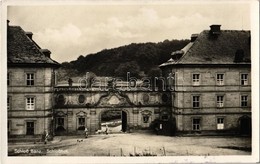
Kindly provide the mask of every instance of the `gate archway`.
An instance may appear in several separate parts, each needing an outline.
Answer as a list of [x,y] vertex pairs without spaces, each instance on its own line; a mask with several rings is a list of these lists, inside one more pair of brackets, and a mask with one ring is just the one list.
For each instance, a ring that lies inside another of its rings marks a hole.
[[123,109],[107,109],[103,111],[102,111],[99,116],[100,130],[105,131],[107,125],[110,133],[125,132],[128,130],[128,126],[129,116],[128,111]]

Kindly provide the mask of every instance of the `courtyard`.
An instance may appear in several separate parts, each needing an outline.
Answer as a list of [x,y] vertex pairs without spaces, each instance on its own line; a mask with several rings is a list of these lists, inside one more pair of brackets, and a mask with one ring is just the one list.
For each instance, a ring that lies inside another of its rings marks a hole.
[[216,136],[191,136],[187,137],[167,136],[162,136],[156,135],[148,131],[139,131],[141,132],[129,133],[100,134],[90,135],[87,139],[82,136],[57,136],[51,141],[46,144],[41,142],[31,143],[18,143],[8,143],[8,155],[11,156],[191,156],[189,155],[201,156],[236,155],[251,155],[251,138],[247,137]]

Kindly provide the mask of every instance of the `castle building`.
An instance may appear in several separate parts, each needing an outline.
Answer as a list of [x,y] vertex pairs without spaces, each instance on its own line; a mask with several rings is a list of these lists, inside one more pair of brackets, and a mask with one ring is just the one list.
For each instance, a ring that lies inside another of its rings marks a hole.
[[172,53],[172,58],[167,62],[159,66],[163,71],[165,76],[172,74],[175,78],[174,82],[170,84],[172,89],[172,112],[173,116],[176,120],[176,132],[184,134],[188,133],[217,134],[225,133],[234,134],[251,134],[251,76],[250,31],[221,30],[219,25],[211,25],[209,30],[205,30],[198,34],[191,35],[191,42],[181,50]]
[[35,136],[41,135],[45,132],[50,132],[52,127],[53,99],[53,95],[55,79],[54,78],[55,70],[60,64],[50,58],[51,52],[46,49],[42,49],[36,44],[32,38],[33,33],[24,31],[20,26],[10,26],[8,20],[7,35],[7,83],[8,95],[7,93],[8,127],[8,133],[10,137],[15,136],[24,136],[28,135]]
[[7,76],[8,92],[7,102],[8,118],[8,136],[34,136],[41,135],[47,132],[54,135],[68,135],[83,134],[86,127],[92,135],[102,127],[102,115],[109,111],[121,111],[122,132],[126,132],[138,129],[146,129],[153,126],[159,134],[232,134],[251,134],[251,84],[250,31],[221,30],[219,25],[212,25],[210,30],[206,30],[198,34],[193,34],[190,43],[181,50],[172,53],[172,59],[160,65],[164,77],[161,77],[167,85],[165,90],[161,88],[146,88],[144,83],[139,84],[134,78],[127,84],[109,81],[104,84],[96,83],[88,87],[88,82],[77,85],[70,78],[69,85],[56,85],[55,73],[60,64],[50,58],[50,50],[42,49],[33,41],[31,32],[25,32],[20,26],[7,26],[7,40],[8,72]]

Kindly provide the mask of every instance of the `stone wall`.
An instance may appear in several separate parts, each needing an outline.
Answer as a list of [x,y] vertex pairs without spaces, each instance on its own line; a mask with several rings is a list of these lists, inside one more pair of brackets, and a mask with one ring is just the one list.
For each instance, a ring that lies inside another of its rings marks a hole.
[[[200,118],[200,132],[206,132],[213,131],[216,133],[226,132],[233,133],[238,133],[240,126],[239,122],[240,118],[244,116],[251,117],[251,71],[250,67],[206,67],[194,68],[185,67],[181,68],[173,68],[171,72],[175,74],[175,83],[171,87],[175,89],[172,93],[173,101],[172,105],[173,107],[173,115],[176,119],[177,132],[190,133],[194,131],[192,128],[192,118]],[[200,74],[200,84],[197,86],[193,86],[192,81],[192,74]],[[199,108],[193,108],[192,99],[193,96],[200,96],[200,103]],[[241,73],[248,73],[248,85],[242,86],[241,83]],[[224,85],[217,85],[216,78],[218,73],[224,74]],[[224,118],[224,130],[217,130],[217,118]],[[219,95],[224,96],[224,107],[217,107],[217,96]],[[241,107],[241,95],[248,95],[248,100],[247,107]]]
[[[127,126],[128,130],[132,129],[136,129],[149,128],[151,123],[160,116],[160,112],[167,109],[170,109],[171,102],[170,99],[170,94],[162,92],[133,91],[126,91],[122,92],[118,91],[112,92],[90,91],[78,90],[74,87],[64,87],[60,88],[56,88],[55,97],[56,97],[55,110],[54,114],[56,119],[61,116],[66,120],[64,125],[66,130],[65,134],[73,134],[82,133],[77,131],[77,122],[78,118],[77,114],[84,113],[85,122],[86,126],[92,133],[96,131],[101,129],[101,116],[103,112],[111,110],[118,110],[125,111],[127,115]],[[169,100],[166,101],[161,98],[165,94],[169,95]],[[148,122],[144,123],[143,116],[145,115],[149,115]],[[59,104],[59,96],[62,96],[64,100],[63,104]],[[84,101],[80,100],[80,96],[85,97]],[[57,129],[57,122],[55,127]]]
[[[26,122],[30,121],[34,122],[34,133],[35,135],[39,134],[43,134],[46,129],[49,133],[51,130],[51,121],[53,105],[53,101],[54,71],[52,68],[15,68],[11,67],[13,68],[8,68],[9,78],[8,94],[10,107],[8,111],[9,133],[11,135],[26,135]],[[26,110],[26,97],[31,97],[35,98],[35,110]],[[32,73],[35,75],[34,80],[34,86],[26,86],[26,73]]]

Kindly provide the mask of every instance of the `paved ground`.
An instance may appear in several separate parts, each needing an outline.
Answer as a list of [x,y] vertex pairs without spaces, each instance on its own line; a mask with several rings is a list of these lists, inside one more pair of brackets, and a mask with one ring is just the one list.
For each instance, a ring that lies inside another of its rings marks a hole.
[[[69,136],[55,137],[55,139],[45,145],[41,143],[31,144],[14,144],[9,143],[9,155],[36,155],[59,156],[124,156],[135,156],[148,155],[165,156],[200,155],[251,155],[251,139],[244,137],[217,137],[209,136],[187,137],[180,137],[160,136],[147,132],[141,132],[139,133],[123,133],[104,135],[106,134],[93,135],[86,139],[81,136]],[[18,153],[19,150],[24,150],[25,152],[28,148],[30,153]],[[30,152],[30,149],[35,150]],[[16,154],[14,151],[16,148]]]

